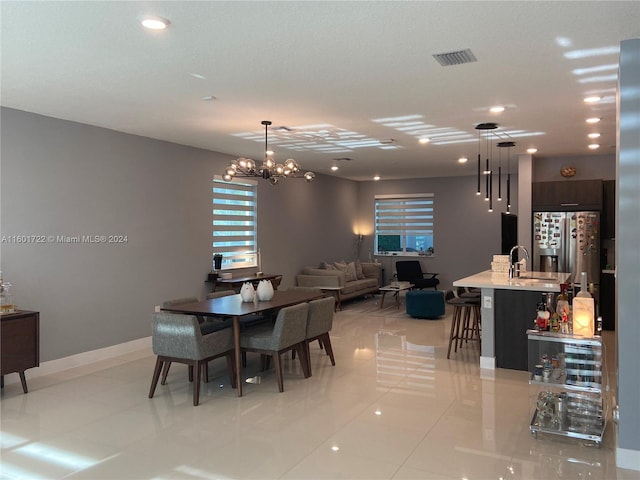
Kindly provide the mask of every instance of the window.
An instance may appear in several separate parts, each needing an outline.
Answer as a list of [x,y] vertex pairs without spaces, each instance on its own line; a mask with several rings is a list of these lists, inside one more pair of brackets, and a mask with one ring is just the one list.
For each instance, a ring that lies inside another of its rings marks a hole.
[[434,216],[434,195],[429,193],[424,194],[390,195],[375,195],[375,251],[379,253],[395,253],[401,255],[433,254]]
[[222,254],[222,269],[252,267],[257,265],[257,182],[246,179],[234,179],[229,182],[225,181],[220,177],[216,176],[213,181],[213,247],[212,254]]

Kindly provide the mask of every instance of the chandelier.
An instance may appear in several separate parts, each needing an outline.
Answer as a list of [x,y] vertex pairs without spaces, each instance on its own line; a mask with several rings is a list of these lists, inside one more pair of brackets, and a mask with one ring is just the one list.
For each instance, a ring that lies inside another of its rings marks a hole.
[[239,158],[231,162],[227,168],[222,178],[226,181],[230,181],[235,177],[259,177],[267,180],[273,185],[277,184],[280,178],[304,178],[306,182],[310,182],[316,177],[313,172],[309,172],[302,173],[300,167],[294,159],[287,159],[283,164],[275,163],[272,157],[274,153],[268,149],[268,128],[273,122],[266,120],[261,122],[265,129],[265,155],[261,166],[257,166],[254,160],[246,158]]

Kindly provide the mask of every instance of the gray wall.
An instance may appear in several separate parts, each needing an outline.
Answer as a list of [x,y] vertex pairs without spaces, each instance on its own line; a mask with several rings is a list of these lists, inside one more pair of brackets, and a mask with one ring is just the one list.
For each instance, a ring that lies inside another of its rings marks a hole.
[[[610,180],[614,180],[616,172],[616,157],[615,152],[597,155],[589,155],[565,157],[549,157],[541,158],[535,157],[533,161],[533,174],[536,181],[571,181],[595,179]],[[561,176],[560,168],[571,166],[577,167],[575,176],[567,178]],[[603,145],[600,149],[611,149]]]
[[[506,199],[499,203],[494,199],[494,213],[488,213],[488,203],[476,195],[476,176],[466,177],[429,178],[410,180],[371,181],[359,183],[358,196],[359,209],[358,216],[358,225],[365,236],[360,256],[363,260],[367,258],[369,249],[373,250],[373,238],[374,196],[380,194],[413,193],[431,193],[435,194],[434,245],[435,255],[431,257],[417,257],[422,263],[423,271],[439,272],[440,289],[450,289],[453,282],[458,279],[490,268],[493,254],[499,254],[501,250],[501,212],[506,210]],[[512,175],[512,212],[518,212],[517,175]],[[379,257],[385,271],[387,280],[397,257]],[[506,187],[503,186],[503,194],[506,198]],[[531,218],[529,211],[524,218]]]
[[[150,335],[150,311],[164,299],[206,293],[205,277],[211,266],[211,178],[222,171],[230,156],[5,108],[1,112],[1,235],[128,235],[127,243],[114,244],[2,243],[0,253],[3,276],[14,285],[15,300],[20,308],[41,311],[41,362],[141,338]],[[263,181],[259,188],[259,238],[265,272],[284,273],[283,286],[293,285],[295,274],[312,259],[351,256],[351,223],[356,214],[356,183],[320,175],[312,185],[296,179],[273,187]]]
[[[622,41],[619,76],[619,99],[618,122],[619,146],[617,180],[617,213],[616,240],[618,249],[617,268],[618,304],[617,313],[618,370],[619,419],[618,442],[619,448],[636,452],[633,464],[618,466],[640,470],[640,400],[640,375],[638,375],[638,345],[640,338],[640,274],[640,180],[640,126],[638,122],[640,115],[640,39]],[[624,456],[618,455],[618,459]]]

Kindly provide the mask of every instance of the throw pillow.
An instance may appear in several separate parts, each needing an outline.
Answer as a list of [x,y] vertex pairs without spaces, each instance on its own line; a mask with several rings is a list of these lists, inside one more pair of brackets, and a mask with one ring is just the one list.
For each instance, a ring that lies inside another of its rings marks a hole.
[[343,262],[335,262],[334,264],[336,269],[345,273],[345,280],[347,280],[346,276],[347,274],[347,264]]
[[365,274],[364,274],[361,262],[358,260],[357,260],[353,263],[355,263],[355,267],[356,275],[357,279],[361,280],[366,278]]
[[358,279],[357,276],[355,264],[354,262],[351,262],[347,264],[346,276],[345,280],[348,281],[354,281]]
[[321,264],[321,268],[323,269],[330,270],[336,270],[336,267],[333,265],[326,262],[322,262]]

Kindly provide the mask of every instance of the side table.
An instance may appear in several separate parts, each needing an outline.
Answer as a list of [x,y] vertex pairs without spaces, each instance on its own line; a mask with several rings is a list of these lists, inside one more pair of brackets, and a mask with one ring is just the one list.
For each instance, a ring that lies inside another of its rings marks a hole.
[[336,299],[335,310],[336,311],[341,310],[341,288],[343,287],[335,286],[322,286],[318,287],[315,288],[318,288],[325,293],[330,293],[334,295]]
[[396,308],[400,309],[399,308],[400,303],[399,294],[402,290],[403,291],[409,290],[415,286],[409,283],[404,283],[395,285],[391,284],[380,288],[380,292],[382,292],[382,296],[380,304],[380,309],[384,308],[383,307],[384,301],[386,293],[393,293],[395,298]]

